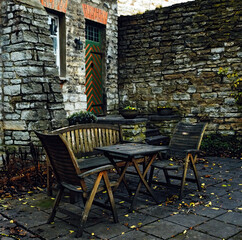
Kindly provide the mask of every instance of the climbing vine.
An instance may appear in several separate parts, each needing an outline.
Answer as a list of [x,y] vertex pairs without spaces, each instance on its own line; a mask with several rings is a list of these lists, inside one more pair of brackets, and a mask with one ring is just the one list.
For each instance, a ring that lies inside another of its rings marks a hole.
[[220,67],[218,71],[218,75],[222,76],[223,77],[228,77],[226,78],[231,79],[231,88],[233,91],[233,93],[231,93],[231,96],[234,97],[235,100],[237,104],[241,105],[242,103],[242,90],[241,92],[242,86],[242,77],[239,77],[238,73],[235,71],[229,72],[229,68],[224,68]]

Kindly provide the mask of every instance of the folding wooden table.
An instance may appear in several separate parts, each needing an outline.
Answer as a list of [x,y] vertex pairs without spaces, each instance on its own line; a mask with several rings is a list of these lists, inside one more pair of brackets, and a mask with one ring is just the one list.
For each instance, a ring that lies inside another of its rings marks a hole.
[[[123,143],[125,144],[109,145],[111,146],[99,147],[95,148],[95,149],[103,152],[104,154],[110,161],[114,166],[120,176],[118,180],[118,183],[114,190],[114,192],[121,182],[122,181],[124,182],[128,191],[129,189],[124,177],[128,167],[133,165],[140,179],[140,181],[138,185],[131,205],[131,209],[133,209],[142,184],[145,186],[148,192],[152,197],[156,203],[159,203],[146,180],[146,176],[149,169],[151,165],[157,156],[158,152],[163,151],[168,147],[162,146],[155,146],[146,144],[134,143]],[[119,159],[126,162],[124,169],[120,170],[114,160],[115,159]],[[145,167],[142,174],[138,165],[141,159],[146,162]]]

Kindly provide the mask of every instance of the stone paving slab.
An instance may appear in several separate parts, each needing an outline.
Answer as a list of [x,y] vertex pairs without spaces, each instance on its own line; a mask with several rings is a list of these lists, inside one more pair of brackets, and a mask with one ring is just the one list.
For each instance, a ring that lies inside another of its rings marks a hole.
[[[163,219],[164,221],[168,221],[179,224],[186,227],[192,227],[192,228],[200,224],[205,222],[205,221],[209,220],[209,218],[197,215],[190,213],[188,214],[179,214],[173,215]],[[184,220],[185,218],[185,222]]]
[[209,221],[200,225],[200,226],[194,228],[194,229],[202,232],[207,233],[210,235],[224,239],[228,238],[242,231],[242,228],[240,227],[225,223],[226,222],[218,221],[213,219]]
[[189,230],[183,233],[179,234],[173,238],[171,239],[176,240],[218,240],[221,238],[214,237],[210,235],[197,231],[193,230]]
[[[37,194],[28,194],[21,199],[0,199],[0,240],[27,239],[55,240],[60,239],[64,240],[73,239],[112,239],[116,240],[123,239],[153,240],[162,239],[169,239],[181,240],[185,239],[212,240],[220,239],[233,240],[242,240],[242,198],[241,171],[242,161],[233,159],[209,158],[208,162],[200,162],[197,164],[202,176],[203,190],[199,193],[192,183],[187,184],[185,190],[186,196],[181,200],[177,199],[178,190],[174,189],[168,190],[165,188],[153,185],[154,191],[161,203],[156,205],[150,197],[140,193],[134,212],[129,210],[130,204],[130,199],[121,187],[114,195],[119,218],[119,223],[114,223],[110,211],[93,206],[90,212],[82,238],[75,238],[80,214],[83,208],[83,204],[79,208],[80,202],[74,205],[68,203],[69,200],[68,195],[61,204],[61,208],[68,209],[76,215],[71,217],[58,211],[55,219],[52,224],[45,224],[50,213],[54,198],[47,197],[45,192]],[[157,171],[156,174],[157,179],[164,178],[162,171]],[[107,196],[104,193],[98,196],[103,202]]]
[[167,239],[172,237],[178,234],[187,230],[187,227],[182,226],[177,224],[162,220],[159,220],[155,222],[145,226],[140,229],[145,232],[161,238],[163,239]]

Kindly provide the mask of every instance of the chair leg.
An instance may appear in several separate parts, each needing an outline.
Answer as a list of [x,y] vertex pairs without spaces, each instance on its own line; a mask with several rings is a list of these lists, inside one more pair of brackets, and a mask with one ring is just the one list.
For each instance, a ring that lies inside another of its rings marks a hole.
[[73,204],[76,202],[76,193],[72,191],[70,191],[70,203]]
[[48,196],[52,196],[53,192],[52,194],[51,178],[51,168],[49,163],[47,162],[46,166],[47,168],[47,194]]
[[179,197],[179,199],[182,199],[183,195],[183,192],[185,184],[186,176],[188,168],[189,160],[189,155],[187,155],[185,161],[183,172],[182,180],[181,185]]
[[108,176],[108,173],[105,171],[103,174],[104,179],[106,187],[108,194],[109,199],[111,207],[114,220],[115,223],[119,222],[118,221],[117,211],[116,210],[115,203],[114,199],[113,194],[110,183]]
[[171,184],[170,179],[168,172],[168,170],[163,168],[164,175],[166,180],[167,184]]
[[195,164],[197,156],[197,154],[194,159],[192,155],[191,156],[191,162],[192,168],[194,172],[195,177],[197,185],[199,191],[201,191],[201,187],[200,178],[197,170]]
[[76,236],[76,237],[80,237],[82,236],[84,227],[88,217],[89,212],[93,202],[95,196],[98,189],[98,187],[103,175],[103,172],[100,172],[97,177],[95,182],[93,186],[93,188],[85,205],[84,212],[83,210],[82,218],[80,222]]
[[56,213],[58,207],[62,196],[64,192],[64,189],[61,185],[60,188],[55,199],[54,206],[51,213],[49,218],[47,222],[48,223],[49,223],[53,222],[55,217]]

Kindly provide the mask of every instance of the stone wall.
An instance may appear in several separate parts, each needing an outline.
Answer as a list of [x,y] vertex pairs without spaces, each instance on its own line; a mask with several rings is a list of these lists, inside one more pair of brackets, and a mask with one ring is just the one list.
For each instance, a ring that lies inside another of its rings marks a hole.
[[94,0],[90,1],[78,0],[69,0],[66,15],[66,30],[67,38],[66,47],[67,57],[66,55],[67,64],[66,68],[67,72],[65,78],[67,81],[63,86],[63,92],[65,107],[68,115],[74,112],[82,110],[86,110],[87,104],[86,105],[85,82],[85,50],[81,51],[77,51],[73,46],[75,38],[79,38],[85,45],[85,20],[82,8],[82,3],[85,3],[91,6],[108,12],[108,19],[105,27],[106,39],[103,39],[106,49],[103,54],[104,60],[104,67],[103,69],[104,73],[103,77],[104,83],[104,91],[107,96],[107,112],[115,112],[118,108],[118,85],[117,81],[118,77],[117,62],[117,46],[118,42],[117,37],[117,23],[118,19],[117,14],[117,2],[112,0]]
[[198,0],[195,1],[147,12],[142,15],[119,17],[119,94],[121,103],[125,101],[135,102],[142,112],[155,112],[158,105],[170,105],[179,112],[185,121],[194,122],[202,120],[210,122],[207,133],[217,131],[226,134],[241,134],[241,113],[231,94],[231,79],[221,78],[218,74],[219,67],[227,67],[242,75],[242,51],[241,47],[242,37],[242,0],[235,1],[219,0]]
[[38,0],[6,0],[1,2],[1,8],[2,12],[1,17],[1,48],[2,64],[0,64],[1,96],[1,102],[2,106],[0,118],[1,128],[1,149],[4,145],[11,146],[27,146],[30,140],[35,140],[36,137],[32,130],[44,131],[58,128],[66,124],[66,113],[64,110],[63,99],[59,82],[58,72],[55,63],[51,40],[49,36],[49,28],[47,22],[47,15],[45,10]]

